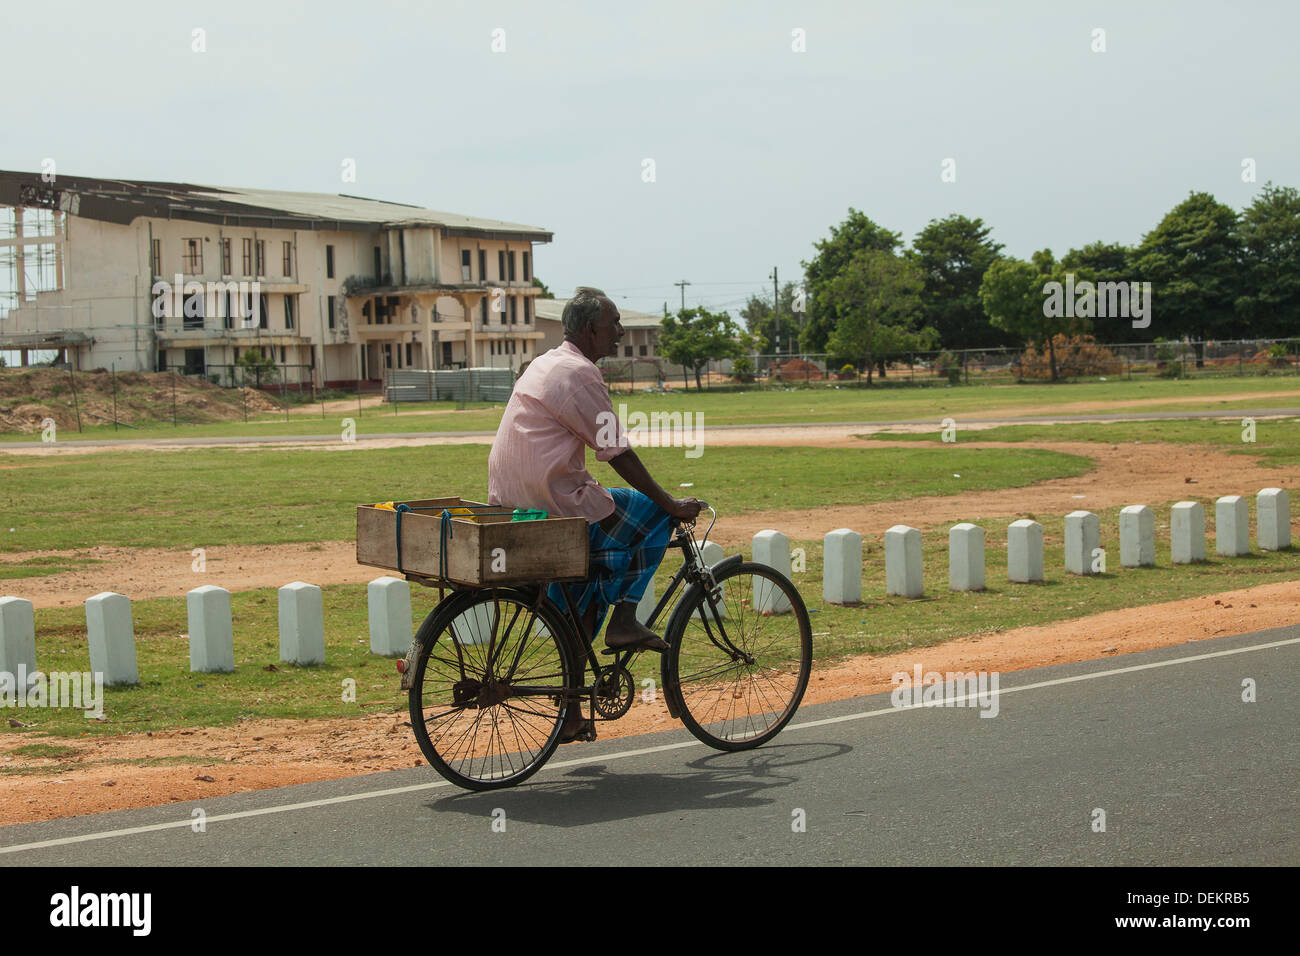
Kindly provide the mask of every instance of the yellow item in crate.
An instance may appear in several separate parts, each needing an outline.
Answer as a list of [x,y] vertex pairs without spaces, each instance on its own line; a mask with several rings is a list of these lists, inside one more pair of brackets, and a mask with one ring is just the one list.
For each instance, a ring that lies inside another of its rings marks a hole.
[[468,508],[460,507],[456,508],[447,509],[451,516],[458,518],[465,518],[477,523],[477,517],[473,511]]
[[390,501],[378,503],[373,506],[376,508],[382,510],[394,511],[396,510],[394,502]]

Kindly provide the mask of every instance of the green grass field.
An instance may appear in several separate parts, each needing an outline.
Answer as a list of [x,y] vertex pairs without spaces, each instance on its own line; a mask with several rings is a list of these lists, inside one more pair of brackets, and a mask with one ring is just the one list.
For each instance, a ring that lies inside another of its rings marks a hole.
[[[188,549],[226,544],[270,544],[352,539],[357,504],[451,494],[485,501],[488,447],[482,444],[365,450],[354,446],[345,451],[189,449],[179,453],[123,451],[63,456],[8,456],[0,502],[0,553],[73,548],[87,544]],[[680,449],[644,449],[639,453],[657,479],[670,490],[690,482],[689,493],[708,499],[722,514],[902,499],[917,496],[1027,485],[1050,478],[1080,475],[1092,465],[1087,458],[1031,448],[1013,450],[754,448],[708,448],[700,458],[686,459]],[[610,467],[591,461],[592,473],[607,486],[622,483]]]
[[[1054,406],[1102,402],[1110,412],[1173,411],[1195,408],[1300,408],[1300,377],[1086,382],[1051,385],[971,386],[915,388],[827,388],[754,391],[615,395],[613,401],[633,411],[690,412],[703,415],[703,425],[772,424],[905,420],[1050,414]],[[354,418],[358,436],[418,432],[495,430],[503,407],[483,405],[458,410],[454,402],[399,404],[395,413],[392,406],[338,410],[322,418],[318,407],[306,406],[291,411],[287,422],[283,413],[269,413],[253,420],[173,427],[170,423],[114,431],[111,425],[87,426],[83,433],[61,428],[57,436],[64,441],[95,439],[220,438],[255,436],[319,435],[331,437],[341,434],[343,418]],[[34,442],[39,435],[0,433],[0,441]],[[1281,393],[1268,398],[1242,398],[1243,393]],[[1187,399],[1203,400],[1189,407]]]
[[[960,421],[955,436],[958,447],[963,442],[1092,442],[1110,444],[1141,443],[1200,444],[1213,446],[1220,451],[1252,457],[1267,465],[1280,467],[1300,464],[1300,418],[1257,419],[1252,434],[1242,427],[1242,419],[1234,417],[1226,420],[1155,420],[1130,422],[1008,425],[982,429],[961,430]],[[858,437],[875,440],[930,442],[943,442],[937,425],[933,432],[909,433],[885,430]],[[1243,435],[1253,436],[1253,441],[1243,440]]]

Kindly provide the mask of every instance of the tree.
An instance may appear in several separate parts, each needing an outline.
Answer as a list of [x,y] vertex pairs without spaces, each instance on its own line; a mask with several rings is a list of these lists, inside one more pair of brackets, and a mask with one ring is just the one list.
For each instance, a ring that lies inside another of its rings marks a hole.
[[276,370],[273,358],[263,354],[260,349],[247,348],[243,351],[235,364],[244,371],[243,379],[245,383],[250,375],[254,377],[256,387],[260,389],[264,375],[268,381],[274,381]]
[[892,253],[901,243],[901,234],[884,229],[857,210],[850,207],[848,216],[841,225],[832,227],[830,238],[814,243],[817,254],[811,262],[803,262],[809,319],[800,336],[801,349],[807,352],[823,352],[836,322],[835,310],[826,297],[829,284],[846,268],[857,252],[864,250],[875,250]]
[[991,230],[978,218],[973,220],[961,215],[951,215],[941,220],[932,220],[917,235],[906,257],[919,268],[925,283],[922,293],[923,323],[937,330],[942,347],[949,349],[996,347],[1010,345],[1009,334],[992,326],[984,312],[979,295],[980,284],[987,268],[999,258],[1002,245],[990,239]]
[[1072,335],[1088,330],[1088,319],[1065,314],[1051,315],[1046,307],[1048,283],[1064,283],[1066,271],[1063,266],[1054,262],[1049,249],[1034,254],[1034,263],[1011,259],[1002,259],[992,264],[986,272],[980,286],[980,297],[985,311],[994,326],[1020,336],[1027,343],[1040,343],[1047,350],[1049,357],[1050,380],[1056,382],[1060,378],[1055,346],[1057,334]]
[[1238,226],[1238,240],[1242,251],[1244,286],[1236,302],[1237,311],[1246,322],[1251,332],[1264,338],[1294,335],[1300,323],[1300,192],[1293,187],[1275,187],[1270,181],[1241,215]]
[[[1194,193],[1164,216],[1160,224],[1144,237],[1135,254],[1136,271],[1142,280],[1152,282],[1158,312],[1152,323],[1159,321],[1162,334],[1187,334],[1200,341],[1232,326],[1237,295],[1240,248],[1237,232],[1237,214],[1231,208],[1216,201],[1209,193]],[[1203,349],[1197,345],[1197,366],[1203,365]]]
[[[1088,244],[1079,249],[1072,249],[1060,260],[1063,271],[1080,275],[1085,275],[1099,283],[1103,282],[1126,283],[1135,280],[1135,268],[1133,264],[1133,250],[1121,244],[1097,241]],[[1107,322],[1096,324],[1097,341],[1108,342],[1130,341],[1136,336],[1149,337],[1149,333],[1143,330],[1135,329],[1128,323]]]
[[541,280],[534,275],[532,279],[532,285],[540,289],[541,291],[539,295],[540,298],[554,298],[553,294]]
[[873,365],[889,353],[928,349],[938,337],[934,329],[920,326],[923,314],[922,295],[925,280],[916,266],[891,252],[874,249],[862,249],[857,252],[847,266],[823,289],[828,306],[833,310],[835,325],[827,346],[834,355],[864,359],[870,385]]
[[693,370],[698,390],[702,388],[700,371],[709,361],[737,356],[748,350],[745,343],[737,339],[742,332],[726,312],[711,313],[701,307],[680,310],[675,316],[667,316],[662,321],[659,338],[659,351],[673,363]]
[[795,315],[795,306],[798,290],[794,282],[786,282],[780,290],[778,315],[774,318],[771,297],[751,295],[740,313],[749,333],[754,335],[756,349],[765,354],[781,351],[789,353],[795,350],[799,333],[799,322]]
[[[1061,260],[1060,271],[1099,282],[1131,284],[1135,279],[1134,250],[1121,244],[1097,241],[1088,244],[1079,249],[1071,249]],[[1096,324],[1098,341],[1107,342],[1131,341],[1135,337],[1150,338],[1152,334],[1148,330],[1134,329],[1130,323],[1107,322]]]

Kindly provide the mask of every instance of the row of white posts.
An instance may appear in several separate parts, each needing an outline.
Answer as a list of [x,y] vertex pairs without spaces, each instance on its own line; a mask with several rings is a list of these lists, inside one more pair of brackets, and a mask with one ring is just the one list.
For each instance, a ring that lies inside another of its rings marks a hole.
[[[130,601],[125,595],[105,591],[86,600],[85,608],[91,672],[102,673],[105,685],[138,684],[138,670]],[[211,585],[196,588],[187,593],[190,669],[195,672],[229,672],[235,669],[230,591]],[[322,592],[319,586],[295,581],[279,589],[278,613],[281,661],[301,665],[325,663],[324,622]],[[410,587],[407,581],[385,576],[368,583],[370,651],[387,657],[406,654],[412,635]],[[35,675],[36,671],[34,608],[31,602],[14,596],[0,598],[0,673]]]
[[[104,592],[85,601],[91,671],[103,674],[107,685],[139,683],[130,599],[118,593]],[[235,670],[230,592],[211,585],[190,590],[187,601],[191,672],[227,672]],[[325,662],[324,621],[321,588],[295,581],[279,589],[280,661],[303,665]],[[412,609],[409,583],[386,575],[368,583],[370,652],[387,657],[405,655],[412,637]],[[824,536],[823,601],[836,605],[861,602],[862,536],[849,529],[837,529]],[[0,672],[36,674],[33,603],[17,597],[0,597]],[[886,594],[917,598],[923,594],[921,531],[898,524],[885,532]],[[985,587],[984,529],[962,522],[949,530],[949,589],[956,591],[979,590]],[[1008,579],[1016,583],[1044,579],[1043,530],[1039,522],[1021,519],[1008,525]],[[1100,518],[1084,510],[1065,516],[1065,571],[1083,575],[1100,572]],[[1206,553],[1205,511],[1199,502],[1183,501],[1171,507],[1171,553],[1173,564],[1204,560]],[[1119,523],[1121,565],[1128,568],[1154,565],[1154,514],[1146,505],[1122,508]],[[1260,550],[1281,550],[1291,544],[1289,497],[1284,489],[1271,488],[1260,491],[1256,499],[1257,543]],[[1236,557],[1250,552],[1248,502],[1241,496],[1224,496],[1216,502],[1216,553]],[[753,560],[791,576],[790,539],[776,530],[763,530],[753,537]],[[789,609],[783,594],[755,593],[755,610],[779,612]],[[723,559],[724,550],[714,542],[702,545],[702,558],[709,567]],[[638,606],[638,616],[645,621],[655,604],[653,583]]]
[[[844,604],[860,602],[861,536],[847,528],[830,532],[824,539],[823,601]],[[916,598],[924,594],[920,530],[897,524],[885,532],[886,593]],[[970,523],[959,523],[949,530],[949,589],[955,591],[982,590],[985,586],[984,529]],[[1104,552],[1100,546],[1100,518],[1092,512],[1076,511],[1065,516],[1065,571],[1082,576],[1104,571]],[[1022,518],[1009,524],[1007,538],[1008,580],[1023,583],[1044,580],[1043,529],[1038,522]],[[1171,506],[1170,535],[1172,564],[1186,564],[1206,559],[1205,508],[1198,502],[1184,501]],[[1154,514],[1149,507],[1139,505],[1122,508],[1119,520],[1120,562],[1125,568],[1155,565]],[[1257,543],[1260,550],[1282,550],[1291,544],[1289,496],[1283,488],[1262,489],[1256,497]],[[1234,494],[1216,501],[1216,553],[1222,556],[1241,556],[1250,553],[1248,501]]]

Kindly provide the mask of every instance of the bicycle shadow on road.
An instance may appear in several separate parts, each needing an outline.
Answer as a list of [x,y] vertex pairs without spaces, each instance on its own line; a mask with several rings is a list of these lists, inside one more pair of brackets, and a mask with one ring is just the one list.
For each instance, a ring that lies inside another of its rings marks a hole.
[[500,807],[512,821],[567,827],[583,826],[679,811],[754,808],[775,804],[778,790],[801,780],[792,770],[802,765],[847,755],[854,748],[846,744],[800,743],[768,746],[754,751],[709,754],[688,762],[678,771],[651,773],[620,772],[620,760],[607,764],[595,757],[591,763],[542,773],[517,788],[479,793],[457,793],[424,804],[427,808],[440,812],[458,813],[480,820]]

